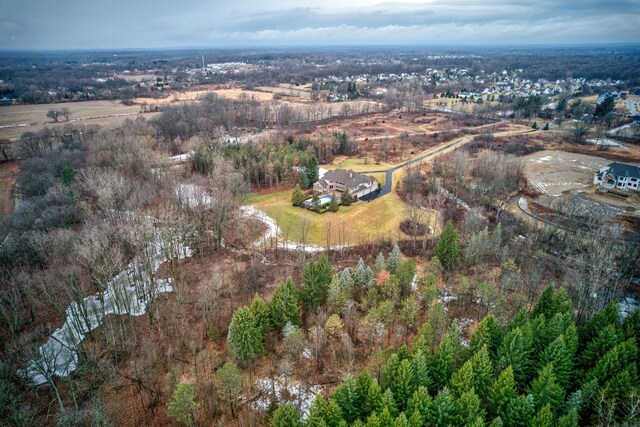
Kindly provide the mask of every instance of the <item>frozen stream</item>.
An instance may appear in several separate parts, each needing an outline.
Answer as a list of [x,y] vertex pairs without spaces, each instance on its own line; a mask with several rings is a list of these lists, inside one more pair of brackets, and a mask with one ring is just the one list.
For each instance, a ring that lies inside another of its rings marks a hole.
[[172,291],[171,278],[156,280],[155,274],[163,263],[172,259],[182,259],[191,256],[190,248],[178,242],[168,241],[158,235],[147,247],[147,256],[135,259],[121,272],[110,281],[103,292],[86,297],[81,302],[73,301],[67,309],[65,321],[39,349],[40,358],[29,363],[26,373],[34,385],[44,384],[51,376],[65,377],[76,369],[78,360],[77,349],[88,333],[99,326],[105,317],[112,314],[123,314],[137,316],[144,314],[149,303],[153,301],[159,294]]
[[[87,334],[101,325],[105,317],[112,314],[139,316],[145,313],[148,305],[155,300],[158,294],[173,291],[171,278],[163,279],[156,279],[155,275],[162,264],[170,260],[183,259],[192,255],[190,248],[184,244],[164,239],[158,231],[147,247],[145,256],[136,258],[109,282],[104,291],[84,298],[79,302],[74,300],[66,310],[64,324],[53,332],[49,339],[38,350],[40,357],[30,361],[28,368],[24,371],[33,385],[45,384],[52,376],[65,377],[77,368],[78,358],[77,349]],[[257,245],[270,244],[281,232],[274,219],[252,206],[241,206],[241,211],[244,215],[257,218],[267,226],[267,232],[254,243]],[[213,203],[213,199],[193,184],[181,184],[176,189],[176,195],[190,206]],[[326,248],[315,245],[304,245],[291,242],[280,242],[279,247],[286,250],[303,250],[307,252],[321,252]],[[341,249],[341,246],[335,246],[330,249]]]

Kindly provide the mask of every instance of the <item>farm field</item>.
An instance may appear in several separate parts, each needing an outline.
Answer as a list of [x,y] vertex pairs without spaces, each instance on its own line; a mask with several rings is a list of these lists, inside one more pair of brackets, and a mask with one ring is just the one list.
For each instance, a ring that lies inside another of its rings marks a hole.
[[285,96],[301,98],[301,99],[309,101],[311,100],[311,91],[308,89],[301,88],[289,85],[283,85],[279,86],[263,86],[257,87],[257,89],[274,94]]
[[[53,104],[16,105],[0,107],[0,139],[16,139],[25,132],[35,132],[47,126],[52,127],[70,124],[98,125],[108,128],[113,128],[122,124],[126,118],[134,118],[140,115],[138,105],[126,106],[118,101],[87,101],[83,102],[76,102]],[[71,113],[70,120],[54,123],[45,115],[49,110],[57,108],[68,108]],[[158,113],[145,113],[145,118],[150,118]]]
[[132,106],[125,106],[119,101],[86,101],[82,102],[75,102],[52,104],[14,105],[0,107],[0,126],[5,126],[22,124],[45,123],[53,122],[45,115],[50,109],[59,108],[68,108],[71,113],[70,119],[71,123],[75,119],[83,119],[91,117],[121,114],[133,114],[138,113],[139,107],[134,105]]
[[188,101],[196,101],[208,94],[216,94],[219,96],[231,99],[238,99],[242,96],[255,97],[259,102],[264,102],[272,100],[272,94],[258,91],[244,90],[240,88],[227,88],[221,89],[209,88],[205,89],[170,92],[169,95],[163,98],[136,98],[135,102],[138,104],[157,105],[164,105]]

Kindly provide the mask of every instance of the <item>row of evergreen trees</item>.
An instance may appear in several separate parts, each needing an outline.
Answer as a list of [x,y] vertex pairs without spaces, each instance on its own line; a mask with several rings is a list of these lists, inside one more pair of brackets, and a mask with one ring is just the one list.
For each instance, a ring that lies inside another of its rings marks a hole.
[[[346,269],[334,276],[326,255],[316,261],[308,262],[303,273],[302,283],[297,287],[291,277],[277,286],[268,305],[259,295],[255,296],[249,306],[242,306],[235,310],[230,323],[227,337],[230,353],[235,362],[245,367],[249,366],[265,353],[264,342],[266,334],[269,330],[282,331],[287,325],[301,326],[301,308],[309,312],[321,306],[328,304],[338,309],[350,299],[360,300],[365,293],[373,290],[376,272],[360,260],[354,269]],[[397,289],[397,295],[407,295],[416,272],[415,263],[412,259],[404,262],[399,248],[396,244],[387,259],[380,253],[374,266],[377,271],[387,270],[391,275],[389,280]]]
[[270,144],[260,144],[254,143],[230,145],[225,148],[224,155],[231,159],[235,168],[242,171],[247,182],[261,187],[285,184],[293,185],[298,183],[305,189],[309,188],[318,180],[319,162],[315,155],[298,147],[289,140]]
[[611,304],[580,328],[576,326],[572,304],[566,292],[549,286],[543,293],[537,305],[529,312],[522,310],[503,328],[493,315],[488,315],[477,325],[466,347],[462,343],[455,320],[438,343],[431,325],[424,323],[410,349],[406,346],[386,351],[387,360],[385,368],[373,376],[365,369],[357,377],[347,376],[328,399],[318,396],[304,417],[292,403],[282,403],[271,416],[271,424],[278,427],[301,426],[370,426],[374,427],[433,426],[570,426],[620,423],[637,426],[640,401],[639,392],[637,339],[640,335],[640,310],[621,320],[615,305]]

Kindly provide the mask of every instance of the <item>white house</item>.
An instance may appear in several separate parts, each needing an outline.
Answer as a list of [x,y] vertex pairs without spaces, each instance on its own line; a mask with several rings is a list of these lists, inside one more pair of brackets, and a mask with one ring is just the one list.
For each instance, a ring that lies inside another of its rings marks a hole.
[[603,167],[597,172],[595,173],[593,183],[598,184],[606,188],[614,189],[612,188],[640,191],[640,167],[634,165],[615,162],[613,162],[608,165]]

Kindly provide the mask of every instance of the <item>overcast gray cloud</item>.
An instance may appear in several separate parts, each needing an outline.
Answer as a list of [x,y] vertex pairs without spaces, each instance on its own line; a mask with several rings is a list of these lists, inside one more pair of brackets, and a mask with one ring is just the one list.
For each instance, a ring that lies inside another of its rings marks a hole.
[[112,0],[108,2],[89,0],[0,0],[0,47],[5,49],[124,48],[201,46],[219,47],[254,46],[326,45],[467,44],[640,43],[640,0],[617,0],[607,1],[585,0],[540,0],[536,2],[517,0],[445,0],[389,2],[379,2],[368,0],[314,0],[302,2],[279,0],[262,1],[252,0],[215,1],[199,0]]

